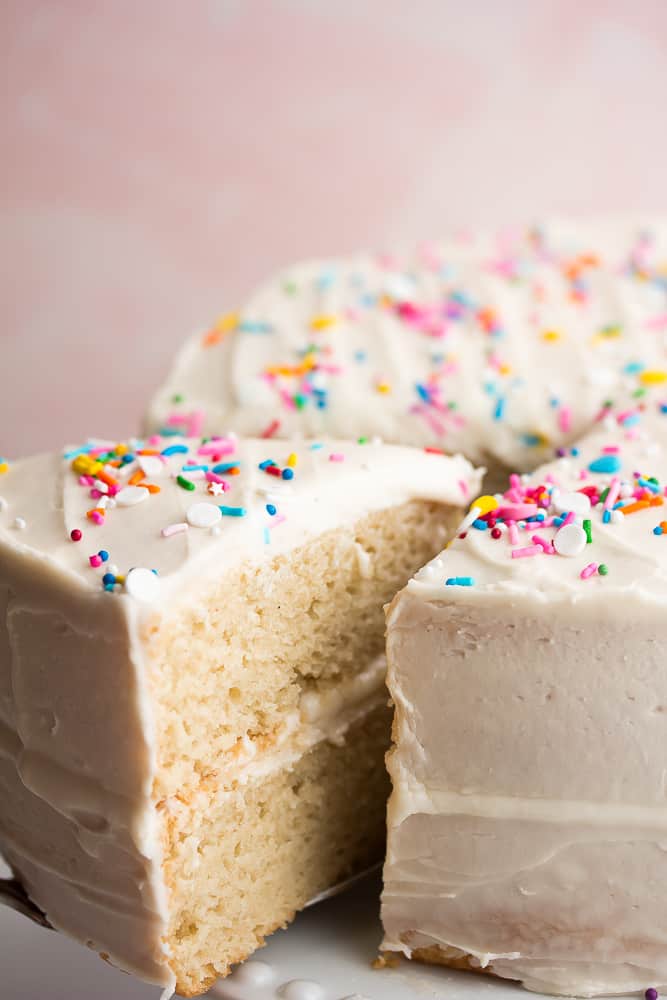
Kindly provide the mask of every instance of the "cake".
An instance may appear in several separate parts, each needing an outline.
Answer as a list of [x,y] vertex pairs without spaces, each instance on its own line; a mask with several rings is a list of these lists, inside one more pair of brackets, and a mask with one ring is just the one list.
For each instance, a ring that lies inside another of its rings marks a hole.
[[407,253],[304,263],[285,270],[248,298],[241,308],[225,314],[186,342],[148,409],[147,426],[152,430],[236,431],[286,438],[294,434],[353,438],[378,435],[387,442],[439,447],[499,472],[531,469],[552,457],[556,448],[572,443],[590,427],[605,403],[636,391],[650,391],[665,368],[667,222],[651,221],[580,224],[559,222],[425,245]]
[[389,711],[384,683],[384,604],[438,550],[479,486],[479,476],[463,458],[375,443],[242,440],[229,436],[186,439],[176,436],[123,443],[93,441],[59,454],[37,456],[2,467],[0,515],[0,850],[47,923],[85,943],[118,967],[189,997],[202,992],[322,889],[382,858],[387,785],[382,757],[389,741]]
[[389,769],[392,778],[382,910],[386,949],[426,961],[487,971],[545,993],[587,996],[667,987],[667,772],[664,755],[667,720],[667,404],[649,406],[635,400],[632,408],[609,414],[579,443],[529,477],[514,475],[506,493],[478,498],[449,548],[419,572],[391,604],[387,617],[388,684],[396,709]]

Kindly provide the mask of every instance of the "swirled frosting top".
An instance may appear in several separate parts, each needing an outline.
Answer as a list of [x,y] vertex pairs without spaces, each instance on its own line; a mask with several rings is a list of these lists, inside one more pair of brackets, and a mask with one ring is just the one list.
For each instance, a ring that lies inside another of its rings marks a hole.
[[296,433],[341,437],[377,435],[390,442],[441,447],[480,462],[490,458],[512,468],[532,468],[551,457],[554,448],[577,439],[591,425],[605,401],[645,390],[666,379],[665,336],[667,332],[667,224],[630,223],[587,226],[553,223],[541,227],[424,246],[410,254],[366,256],[302,264],[288,269],[251,296],[239,311],[227,313],[187,342],[149,409],[150,429],[259,433],[267,431],[284,438]]
[[181,585],[182,571],[194,565],[199,572],[208,565],[218,572],[242,560],[263,558],[299,545],[303,539],[364,515],[413,499],[427,499],[464,507],[479,486],[480,476],[464,458],[372,443],[240,440],[233,436],[191,439],[155,437],[123,443],[93,441],[59,454],[37,456],[11,464],[0,478],[0,545],[39,558],[44,569],[65,570],[78,585],[154,600]]

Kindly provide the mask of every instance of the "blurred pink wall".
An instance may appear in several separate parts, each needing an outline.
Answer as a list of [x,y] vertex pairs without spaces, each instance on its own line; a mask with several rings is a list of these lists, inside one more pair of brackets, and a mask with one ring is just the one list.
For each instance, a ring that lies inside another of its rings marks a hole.
[[183,336],[229,305],[277,266],[303,256],[335,253],[431,236],[454,226],[528,220],[549,212],[592,213],[664,210],[667,179],[667,3],[623,0],[338,0],[329,4],[312,0],[4,0],[0,8],[2,60],[9,83],[2,96],[1,268],[3,277],[0,346],[0,452],[12,456],[96,434],[119,436],[136,430],[143,404]]

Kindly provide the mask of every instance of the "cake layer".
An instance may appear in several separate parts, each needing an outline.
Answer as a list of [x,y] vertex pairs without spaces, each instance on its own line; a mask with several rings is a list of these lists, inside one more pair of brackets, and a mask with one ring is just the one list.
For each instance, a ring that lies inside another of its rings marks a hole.
[[665,261],[667,257],[667,222],[654,220],[589,225],[560,222],[425,245],[409,253],[361,255],[344,260],[308,262],[286,270],[252,295],[237,312],[227,313],[186,343],[148,410],[150,429],[200,427],[219,432],[232,428],[244,433],[302,434],[350,437],[379,435],[388,442],[437,446],[491,466],[530,469],[553,455],[553,448],[576,439],[589,428],[604,401],[651,385],[643,372],[665,368]]
[[383,899],[384,947],[431,959],[462,962],[523,982],[530,989],[568,995],[619,993],[667,984],[667,903],[662,889],[667,873],[667,779],[662,752],[667,714],[666,626],[667,558],[662,548],[667,479],[667,415],[649,408],[610,415],[576,449],[528,478],[515,476],[505,496],[480,498],[448,550],[424,568],[396,599],[388,614],[389,687],[396,706],[395,745],[388,757],[393,786],[388,815],[389,838]]
[[[464,460],[379,445],[245,441],[161,439],[71,449],[65,457],[44,456],[13,464],[3,477],[0,510],[0,848],[52,924],[85,942],[115,963],[167,988],[203,989],[216,962],[220,975],[263,935],[238,924],[230,880],[207,881],[205,901],[192,898],[193,884],[173,859],[204,852],[207,824],[218,824],[216,850],[233,853],[233,836],[250,846],[259,819],[244,797],[264,782],[288,782],[306,756],[350,759],[346,732],[358,729],[378,704],[383,625],[381,606],[446,537],[462,498],[476,489],[480,478]],[[342,872],[367,855],[344,845],[379,841],[377,813],[369,810],[352,830],[344,818],[331,839]],[[267,915],[267,922],[281,923],[307,898],[300,891]],[[307,861],[302,885],[325,887],[319,875],[338,868]],[[373,741],[376,776],[367,793],[372,799],[383,785],[381,740]],[[227,936],[235,948],[213,955],[205,942]],[[258,876],[256,900],[245,889],[247,913],[255,913],[265,890]],[[196,907],[216,915],[196,923],[183,915]],[[221,816],[236,801],[236,826],[228,826]]]

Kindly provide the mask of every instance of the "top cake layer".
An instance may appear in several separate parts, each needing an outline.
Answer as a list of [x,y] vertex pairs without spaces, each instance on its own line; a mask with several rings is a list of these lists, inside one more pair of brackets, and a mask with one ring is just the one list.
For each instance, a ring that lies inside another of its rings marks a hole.
[[311,442],[293,443],[228,437],[211,439],[155,438],[121,444],[93,441],[59,455],[41,455],[12,464],[0,480],[0,549],[37,562],[35,568],[41,578],[50,573],[65,574],[70,585],[122,592],[138,599],[153,600],[179,592],[185,570],[222,572],[242,560],[263,559],[301,544],[305,538],[374,511],[422,498],[459,506],[469,501],[480,480],[466,459],[371,443]]
[[666,375],[664,335],[667,328],[667,223],[582,226],[555,223],[542,227],[429,245],[403,256],[369,256],[297,265],[264,286],[238,311],[221,316],[210,329],[189,339],[151,406],[148,419],[151,429],[202,429],[220,432],[327,435],[338,437],[378,435],[388,442],[437,446],[479,461],[494,460],[512,468],[529,469],[552,457],[554,448],[578,438],[592,423],[606,399],[649,390]]

